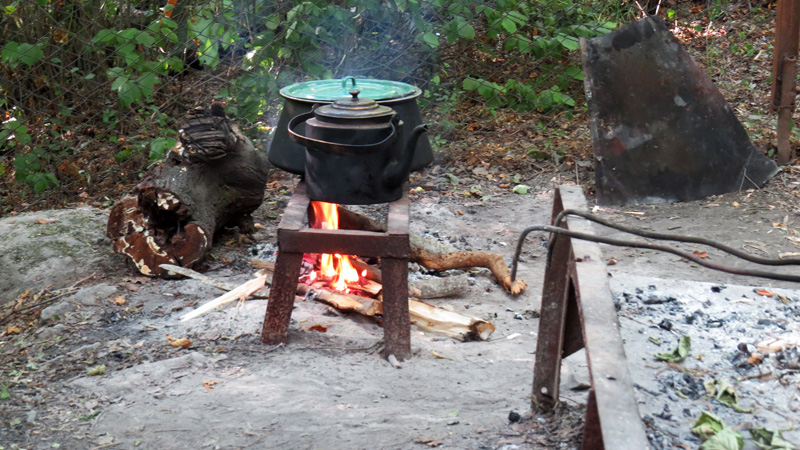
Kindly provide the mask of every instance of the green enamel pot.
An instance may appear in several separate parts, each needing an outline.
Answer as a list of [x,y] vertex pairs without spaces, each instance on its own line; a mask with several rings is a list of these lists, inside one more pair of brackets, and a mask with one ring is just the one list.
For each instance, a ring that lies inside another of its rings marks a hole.
[[[412,131],[423,122],[416,101],[421,94],[421,90],[413,85],[394,81],[347,77],[341,80],[335,79],[308,81],[287,86],[280,90],[280,94],[285,100],[275,133],[269,148],[268,158],[273,165],[289,172],[301,175],[305,174],[306,148],[290,139],[288,128],[289,123],[294,117],[311,112],[313,105],[324,105],[351,96],[350,91],[357,88],[360,92],[359,97],[365,99],[374,99],[378,104],[391,107],[406,125],[403,129],[402,142],[409,142]],[[411,171],[420,170],[433,161],[433,154],[427,134],[423,134],[418,140],[411,164]]]

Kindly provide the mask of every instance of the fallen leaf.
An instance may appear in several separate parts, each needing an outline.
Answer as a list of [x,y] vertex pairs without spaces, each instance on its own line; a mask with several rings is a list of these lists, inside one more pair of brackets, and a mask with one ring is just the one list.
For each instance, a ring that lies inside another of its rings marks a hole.
[[752,365],[756,365],[760,364],[763,360],[763,355],[760,353],[756,352],[752,352],[746,361],[750,364]]
[[792,450],[796,448],[793,444],[783,439],[781,431],[776,429],[757,428],[753,428],[749,430],[752,438],[758,447],[767,450]]
[[732,385],[726,379],[719,380],[715,379],[706,381],[703,384],[706,390],[708,396],[713,397],[720,403],[737,411],[743,413],[750,412],[753,410],[741,407],[738,403],[738,395]]
[[452,358],[442,355],[434,351],[431,351],[432,355],[437,358],[439,359],[443,359],[452,360]]
[[125,297],[123,296],[119,296],[114,298],[114,303],[120,306],[125,305],[126,301]]
[[741,205],[738,202],[734,201],[733,203],[732,201],[732,206],[737,207]]
[[170,345],[177,348],[187,347],[191,345],[192,343],[189,339],[185,338],[176,338],[172,337],[168,334],[166,334],[166,337]]
[[530,188],[530,186],[522,184],[520,184],[515,186],[512,190],[512,192],[518,194],[522,195],[527,194]]
[[776,295],[776,294],[768,290],[764,289],[759,289],[755,292],[759,295],[768,297],[772,297]]
[[56,222],[56,220],[54,219],[39,219],[35,220],[35,223],[40,224],[47,224]]
[[691,348],[691,338],[687,335],[683,335],[680,339],[677,347],[669,352],[655,354],[656,358],[662,361],[673,363],[681,362],[688,356]]
[[463,211],[462,211],[459,209],[457,209],[456,212],[458,215],[462,215],[464,214]]
[[617,264],[617,260],[612,258],[607,261],[607,265],[615,265]]
[[693,253],[693,254],[699,258],[704,259],[708,258],[707,252],[694,250]]
[[327,332],[327,327],[323,325],[319,324],[314,324],[307,329],[310,331]]
[[217,385],[218,383],[217,381],[209,380],[204,380],[202,383],[205,388],[210,391],[213,390],[213,386]]
[[104,375],[106,372],[106,368],[104,364],[100,364],[89,368],[87,368],[87,375],[90,376],[95,376]]
[[786,224],[779,222],[771,222],[771,223],[774,229],[775,228],[781,229],[785,231],[789,229],[788,228]]
[[16,326],[10,326],[6,329],[6,333],[7,335],[19,333],[21,332],[21,329]]

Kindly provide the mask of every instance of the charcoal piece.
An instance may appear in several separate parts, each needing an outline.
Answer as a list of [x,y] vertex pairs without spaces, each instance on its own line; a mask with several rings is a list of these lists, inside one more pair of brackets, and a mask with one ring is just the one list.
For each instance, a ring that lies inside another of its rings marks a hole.
[[594,151],[596,184],[598,203],[604,205],[620,205],[634,203],[656,203],[697,200],[712,195],[759,187],[778,172],[775,163],[754,147],[745,130],[719,91],[658,17],[647,17],[604,36],[581,40],[582,58]]

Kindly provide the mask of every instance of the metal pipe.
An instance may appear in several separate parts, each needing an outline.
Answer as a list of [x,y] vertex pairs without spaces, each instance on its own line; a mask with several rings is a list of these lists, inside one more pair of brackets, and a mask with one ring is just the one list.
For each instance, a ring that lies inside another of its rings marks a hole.
[[[800,275],[785,274],[755,270],[741,269],[725,265],[709,262],[691,253],[684,252],[668,246],[653,244],[647,242],[605,237],[572,231],[562,227],[549,225],[534,225],[523,230],[518,241],[512,265],[511,276],[511,282],[515,281],[519,259],[524,241],[528,234],[534,231],[546,231],[552,234],[560,234],[578,239],[602,243],[610,245],[650,249],[674,254],[704,267],[737,275],[750,276],[785,281],[800,282]],[[615,229],[633,234],[642,233],[649,233],[642,230],[631,229],[620,225],[614,225]],[[600,224],[604,220],[587,213],[583,213],[579,215],[588,217]],[[778,264],[800,265],[800,261],[793,259],[788,262],[779,262]],[[726,249],[730,248],[714,242],[714,247],[729,253]],[[686,242],[697,242],[701,238],[689,237],[684,237]],[[670,235],[669,240],[678,240],[675,235]],[[563,211],[575,215],[576,211]],[[785,260],[772,260],[772,264]]]

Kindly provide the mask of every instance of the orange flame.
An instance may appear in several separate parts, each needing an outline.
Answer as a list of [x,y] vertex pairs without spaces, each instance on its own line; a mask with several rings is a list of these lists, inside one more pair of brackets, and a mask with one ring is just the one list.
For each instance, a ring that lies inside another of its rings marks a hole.
[[[359,274],[352,264],[349,256],[336,254],[322,254],[320,258],[320,274],[323,278],[332,279],[333,289],[344,292],[347,288],[347,283],[354,283],[359,281]],[[315,218],[315,222],[312,227],[320,229],[338,229],[338,216],[337,205],[324,202],[317,202],[315,201],[310,203],[313,207]]]

